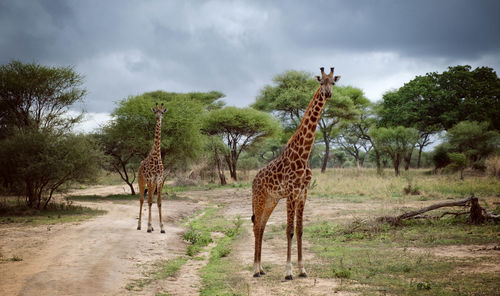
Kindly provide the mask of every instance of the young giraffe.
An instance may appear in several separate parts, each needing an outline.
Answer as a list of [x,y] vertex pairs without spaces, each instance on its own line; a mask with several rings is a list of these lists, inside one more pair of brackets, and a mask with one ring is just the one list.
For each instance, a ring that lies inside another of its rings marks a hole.
[[161,233],[165,233],[163,226],[161,208],[161,195],[163,184],[163,167],[160,148],[161,142],[161,128],[162,116],[167,110],[167,108],[163,108],[163,102],[160,108],[156,102],[156,107],[151,109],[156,117],[156,124],[154,142],[153,148],[145,159],[140,164],[138,174],[138,181],[140,196],[140,209],[137,230],[141,229],[142,208],[144,200],[144,196],[147,191],[148,195],[148,204],[149,208],[148,223],[148,227],[147,232],[152,232],[153,230],[151,219],[151,210],[153,194],[157,191],[157,203],[159,214]]
[[258,172],[253,181],[252,192],[253,196],[252,200],[253,212],[252,218],[255,241],[254,268],[254,278],[264,274],[261,263],[261,253],[263,233],[269,217],[281,198],[286,198],[287,206],[287,227],[286,231],[288,244],[287,252],[286,275],[285,280],[293,280],[291,261],[291,245],[294,232],[294,219],[296,215],[296,225],[299,277],[307,277],[302,260],[302,253],[303,213],[307,195],[307,188],[311,180],[312,175],[308,161],[315,137],[316,128],[322,111],[326,103],[330,99],[332,86],[339,80],[341,76],[333,76],[334,68],[331,68],[331,72],[327,75],[322,66],[321,71],[321,77],[315,76],[321,85],[314,95],[297,130],[288,142],[282,154],[272,161]]

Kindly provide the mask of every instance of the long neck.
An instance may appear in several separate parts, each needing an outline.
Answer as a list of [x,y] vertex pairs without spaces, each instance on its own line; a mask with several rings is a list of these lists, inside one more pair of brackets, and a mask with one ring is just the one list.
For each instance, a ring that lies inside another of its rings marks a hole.
[[151,152],[152,153],[156,154],[161,157],[161,148],[160,150],[161,144],[161,118],[156,120],[155,134],[154,139],[154,143],[153,148]]
[[288,142],[286,146],[298,152],[300,157],[304,159],[308,159],[313,146],[316,132],[316,128],[327,100],[320,90],[322,88],[318,88],[305,112],[302,120],[297,130]]

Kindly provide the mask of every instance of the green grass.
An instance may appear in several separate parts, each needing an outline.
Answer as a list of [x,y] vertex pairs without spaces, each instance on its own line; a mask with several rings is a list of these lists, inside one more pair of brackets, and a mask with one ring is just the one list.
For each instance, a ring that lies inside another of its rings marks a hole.
[[32,226],[73,222],[79,222],[107,213],[103,210],[100,210],[78,205],[73,205],[71,201],[64,203],[49,203],[46,209],[35,209],[27,207],[24,203],[15,201],[11,199],[4,199],[0,205],[0,224],[4,224],[17,223]]
[[217,245],[211,250],[208,264],[203,267],[200,272],[203,284],[200,294],[205,296],[232,295],[246,295],[243,284],[245,281],[236,273],[239,270],[238,265],[237,258],[229,258],[235,241],[240,237],[242,220],[238,217],[228,229],[225,236],[218,240]]
[[[478,197],[500,197],[500,181],[496,178],[489,176],[466,176],[464,180],[455,175],[439,175],[429,174],[429,169],[423,169],[417,170],[413,169],[408,172],[402,172],[401,176],[395,177],[392,172],[386,170],[383,176],[377,175],[375,169],[329,169],[323,174],[316,169],[313,169],[313,185],[309,192],[310,196],[334,198],[339,198],[345,201],[360,202],[367,200],[401,199],[408,200],[434,199],[455,198],[469,195],[473,193]],[[418,195],[409,195],[405,193],[405,188],[409,185],[419,193]]]
[[[144,277],[139,279],[135,279],[128,283],[125,288],[130,291],[140,291],[147,285],[156,280],[162,280],[171,277],[177,276],[178,272],[182,266],[189,260],[185,257],[181,256],[174,259],[168,260],[163,260],[153,263],[151,270],[144,273]],[[162,294],[167,296],[168,294]]]
[[[492,273],[460,273],[455,270],[470,268],[483,262],[487,263],[492,259],[486,257],[472,258],[437,257],[429,253],[409,252],[408,247],[428,248],[438,246],[495,243],[500,232],[500,226],[492,224],[476,226],[467,224],[464,219],[449,218],[449,219],[425,221],[408,221],[397,227],[373,221],[363,222],[357,221],[344,225],[337,225],[325,222],[306,225],[305,233],[319,262],[310,267],[312,276],[328,278],[339,278],[347,281],[346,290],[368,294],[381,292],[398,295],[412,295],[416,294],[435,295],[455,295],[459,294],[492,295],[497,294],[495,282],[500,281],[500,275]],[[362,285],[349,285],[349,283]]]
[[17,255],[13,255],[13,256],[8,258],[4,258],[2,254],[0,254],[0,263],[11,262],[18,262],[23,261],[23,258]]

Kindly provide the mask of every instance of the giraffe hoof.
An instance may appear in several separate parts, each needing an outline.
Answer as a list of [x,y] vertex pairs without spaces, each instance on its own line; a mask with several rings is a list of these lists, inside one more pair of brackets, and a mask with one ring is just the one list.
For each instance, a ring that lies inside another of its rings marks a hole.
[[138,225],[137,230],[141,230],[141,227],[139,226]]
[[150,233],[152,232],[152,229],[148,229],[147,232]]
[[165,230],[161,230],[161,233],[165,233]]
[[265,275],[265,272],[264,271],[260,271],[260,275]]
[[262,275],[258,272],[259,273],[256,273],[252,276],[256,278],[261,276]]
[[293,280],[293,276],[291,275],[287,275],[285,278],[285,280]]
[[299,277],[303,278],[307,278],[308,277],[306,273],[302,273],[298,275],[300,276]]

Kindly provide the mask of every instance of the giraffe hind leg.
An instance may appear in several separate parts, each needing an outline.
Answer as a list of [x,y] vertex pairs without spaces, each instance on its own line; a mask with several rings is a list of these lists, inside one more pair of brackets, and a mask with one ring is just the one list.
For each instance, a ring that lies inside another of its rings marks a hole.
[[264,269],[263,271],[261,260],[263,235],[265,230],[266,224],[269,218],[277,204],[276,199],[268,199],[266,194],[255,195],[253,200],[254,206],[254,213],[253,217],[254,227],[255,244],[254,265],[254,277],[259,277],[265,274]]

